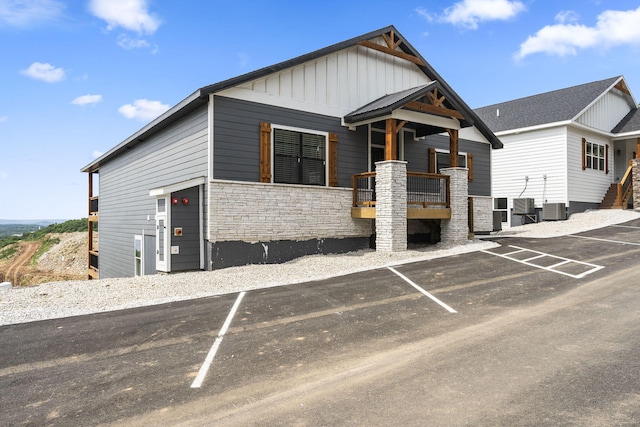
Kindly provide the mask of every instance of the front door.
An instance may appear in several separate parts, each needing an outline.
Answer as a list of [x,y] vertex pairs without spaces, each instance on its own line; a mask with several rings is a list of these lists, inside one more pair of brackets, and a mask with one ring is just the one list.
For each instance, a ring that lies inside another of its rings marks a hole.
[[169,208],[169,197],[156,198],[156,268],[158,271],[169,272],[169,234],[167,230],[169,219]]

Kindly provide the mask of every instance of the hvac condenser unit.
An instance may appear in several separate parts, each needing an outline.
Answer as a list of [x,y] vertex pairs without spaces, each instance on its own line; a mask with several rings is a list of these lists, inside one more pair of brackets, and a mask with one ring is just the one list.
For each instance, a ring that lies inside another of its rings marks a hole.
[[565,203],[544,203],[543,206],[543,220],[545,221],[562,220],[566,220],[566,207]]
[[513,200],[513,214],[518,215],[530,215],[535,214],[534,198],[517,198]]

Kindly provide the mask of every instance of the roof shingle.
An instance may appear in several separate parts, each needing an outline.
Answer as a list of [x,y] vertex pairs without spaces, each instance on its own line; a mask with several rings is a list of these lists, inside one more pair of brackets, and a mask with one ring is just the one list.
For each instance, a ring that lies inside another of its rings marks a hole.
[[482,107],[474,110],[483,122],[494,132],[498,132],[570,120],[575,117],[616,82],[621,76],[611,78],[544,93],[514,100]]

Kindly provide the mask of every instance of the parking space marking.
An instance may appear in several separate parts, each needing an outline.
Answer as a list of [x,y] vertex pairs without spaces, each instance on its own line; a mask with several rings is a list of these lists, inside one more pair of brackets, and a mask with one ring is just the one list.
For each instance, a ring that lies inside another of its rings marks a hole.
[[426,296],[444,308],[451,313],[457,313],[457,311],[452,308],[428,292],[416,284],[408,278],[396,270],[392,267],[386,267],[391,271],[397,275],[424,295]]
[[[537,268],[564,275],[577,279],[582,278],[605,267],[594,264],[575,260],[549,254],[542,252],[515,246],[509,245],[509,247],[517,250],[504,254],[495,253],[489,250],[482,250],[481,252],[511,260],[520,263]],[[579,274],[573,274],[557,269],[558,267],[571,265],[570,264],[581,266],[583,266],[588,269]],[[560,261],[550,266],[543,266],[529,261],[539,259],[540,260],[545,258],[558,259]],[[530,252],[535,255],[527,259],[523,260],[512,257],[511,255],[526,252]],[[581,236],[573,236],[577,238]]]
[[628,242],[613,240],[597,238],[585,236],[571,235],[567,235],[570,237],[585,239],[605,242],[612,243],[627,245],[640,246],[640,243],[632,242]]
[[204,362],[190,388],[200,388],[217,352],[220,345],[243,298],[246,292],[240,292],[219,333],[207,355]]
[[629,228],[632,229],[640,229],[640,226],[636,226],[618,225],[611,225],[609,227]]

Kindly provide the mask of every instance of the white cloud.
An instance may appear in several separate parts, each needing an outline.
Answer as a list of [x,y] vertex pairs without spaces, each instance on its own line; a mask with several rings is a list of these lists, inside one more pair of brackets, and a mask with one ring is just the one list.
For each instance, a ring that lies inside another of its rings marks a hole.
[[90,11],[97,17],[107,22],[107,29],[111,30],[118,27],[141,34],[153,34],[161,24],[161,20],[148,12],[148,0],[91,0],[89,7]]
[[527,9],[521,1],[515,0],[462,0],[445,9],[443,15],[437,15],[431,14],[423,9],[417,9],[418,14],[430,21],[437,21],[463,27],[469,29],[477,29],[480,22],[511,19]]
[[126,49],[149,48],[150,46],[149,41],[142,39],[133,39],[121,33],[118,37],[118,45]]
[[138,99],[132,104],[127,104],[120,107],[118,111],[127,118],[143,120],[150,120],[155,118],[169,109],[169,105],[163,104],[159,101],[153,101],[145,99]]
[[2,0],[0,3],[0,23],[4,23],[11,26],[24,27],[32,25],[41,22],[54,20],[61,16],[66,5],[56,0]]
[[102,95],[94,95],[89,94],[81,96],[75,98],[71,103],[75,105],[79,105],[81,106],[93,104],[96,104],[102,101]]
[[[556,16],[556,24],[543,27],[534,35],[528,37],[526,41],[521,44],[519,50],[515,55],[515,59],[522,59],[530,54],[539,53],[546,53],[559,56],[576,55],[579,50],[596,47],[601,48],[608,48],[625,44],[640,45],[640,7],[634,10],[624,11],[606,11],[600,14],[594,27],[579,24],[573,18],[577,15],[567,15],[568,12],[562,12]],[[567,16],[573,17],[567,21]]]
[[92,153],[92,157],[94,160],[100,157],[105,153],[97,150],[94,150]]
[[26,69],[21,71],[22,74],[35,79],[44,81],[50,83],[57,82],[63,80],[65,76],[65,71],[61,68],[57,68],[48,63],[35,62]]

